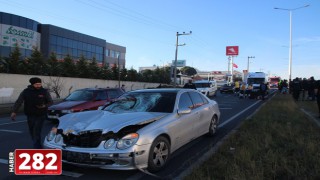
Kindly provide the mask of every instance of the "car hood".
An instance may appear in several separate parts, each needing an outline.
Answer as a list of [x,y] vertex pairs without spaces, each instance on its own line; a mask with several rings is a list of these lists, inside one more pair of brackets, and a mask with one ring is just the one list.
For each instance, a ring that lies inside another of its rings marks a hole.
[[84,103],[88,101],[64,101],[62,102],[61,102],[57,104],[53,105],[48,108],[50,110],[60,110],[71,109],[73,107]]
[[105,133],[111,131],[115,133],[124,127],[131,125],[142,124],[149,123],[157,120],[169,114],[167,113],[145,112],[139,112],[117,113],[112,113],[107,111],[99,110],[95,110],[93,111],[88,111],[70,114],[60,117],[59,121],[59,129],[63,129],[64,133],[68,132],[72,132],[76,134],[82,131],[97,130],[101,130]]
[[207,87],[205,88],[196,88],[197,90],[202,91],[207,91],[211,88]]

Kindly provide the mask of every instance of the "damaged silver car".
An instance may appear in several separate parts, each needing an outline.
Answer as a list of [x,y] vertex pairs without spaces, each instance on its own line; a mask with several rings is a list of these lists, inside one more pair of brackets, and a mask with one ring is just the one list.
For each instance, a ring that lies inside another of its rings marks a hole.
[[53,128],[46,137],[44,141],[44,147],[48,148],[61,149],[63,162],[79,166],[94,167],[105,169],[130,170],[131,169],[146,169],[151,172],[155,172],[161,169],[167,164],[171,154],[179,148],[194,139],[205,134],[212,135],[216,132],[219,122],[220,113],[217,103],[195,90],[189,89],[145,89],[125,93],[116,100],[107,104],[99,110],[82,112],[70,114],[60,117],[60,122],[58,126]]

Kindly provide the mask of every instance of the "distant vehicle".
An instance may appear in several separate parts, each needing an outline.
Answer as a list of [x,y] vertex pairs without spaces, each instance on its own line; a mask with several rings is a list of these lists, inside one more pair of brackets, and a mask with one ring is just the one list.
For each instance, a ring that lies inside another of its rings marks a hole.
[[120,88],[86,88],[84,89],[80,89],[73,92],[62,101],[49,107],[48,106],[48,111],[47,115],[49,120],[56,120],[60,117],[66,114],[78,112],[98,109],[98,107],[104,105],[105,103],[110,101],[118,97],[124,93]]
[[217,95],[216,94],[217,89],[217,85],[216,81],[215,81],[202,80],[193,82],[195,85],[197,90],[203,94],[208,97],[213,96]]
[[261,82],[262,83],[267,83],[267,78],[265,73],[263,72],[249,72],[246,77],[245,82],[250,85],[251,84],[253,88],[252,92],[253,91],[254,92],[259,90]]
[[278,83],[280,82],[281,78],[282,77],[276,76],[272,77],[269,77],[268,81],[269,83],[269,87],[272,88],[278,88]]
[[217,80],[216,83],[217,81],[217,86],[218,88],[224,86],[226,84],[228,84],[228,81],[224,80]]
[[234,91],[234,85],[229,84],[225,84],[219,88],[220,93],[233,93]]
[[220,113],[217,102],[206,97],[201,93],[193,89],[173,88],[167,89],[146,89],[127,92],[113,102],[106,105],[104,109],[70,114],[61,117],[58,127],[52,129],[46,137],[44,141],[44,147],[47,149],[62,149],[62,162],[77,166],[94,167],[104,169],[123,170],[142,169],[146,169],[150,172],[158,171],[164,168],[170,159],[170,155],[186,144],[199,137],[206,134],[212,136],[215,134],[219,125]]

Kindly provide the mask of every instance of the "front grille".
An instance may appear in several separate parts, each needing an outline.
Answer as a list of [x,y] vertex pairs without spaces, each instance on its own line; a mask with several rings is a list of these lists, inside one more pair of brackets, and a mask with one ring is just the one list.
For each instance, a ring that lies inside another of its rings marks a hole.
[[62,150],[62,159],[69,162],[79,163],[94,164],[101,164],[108,165],[116,163],[112,160],[106,159],[98,159],[90,156],[90,154],[88,153],[77,152],[69,151]]
[[64,137],[64,143],[68,146],[85,147],[89,148],[90,147],[97,147],[100,143],[102,139],[101,138],[102,131],[100,130],[93,130],[89,131],[83,131],[78,134],[73,134],[71,133],[65,136]]

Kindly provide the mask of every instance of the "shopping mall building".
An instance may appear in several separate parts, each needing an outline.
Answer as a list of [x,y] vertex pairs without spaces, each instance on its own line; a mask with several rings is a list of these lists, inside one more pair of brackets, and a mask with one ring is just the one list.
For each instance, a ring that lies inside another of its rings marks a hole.
[[121,68],[125,67],[125,61],[126,47],[121,46],[110,43],[105,40],[59,27],[52,25],[40,23],[31,19],[7,13],[0,12],[0,57],[8,57],[11,51],[17,46],[20,48],[22,58],[31,56],[33,47],[38,47],[45,58],[48,58],[53,51],[56,54],[57,58],[61,60],[69,54],[75,61],[83,55],[86,59],[91,60],[95,57],[98,63],[111,67],[118,63],[118,54],[120,67]]

